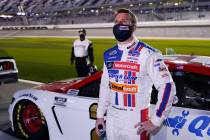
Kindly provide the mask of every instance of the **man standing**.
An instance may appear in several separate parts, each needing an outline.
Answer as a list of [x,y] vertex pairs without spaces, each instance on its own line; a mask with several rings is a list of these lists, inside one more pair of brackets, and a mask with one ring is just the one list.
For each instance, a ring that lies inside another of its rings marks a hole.
[[71,54],[71,64],[73,64],[75,59],[76,70],[79,77],[83,77],[88,76],[89,68],[89,66],[93,64],[94,59],[93,52],[92,42],[90,40],[86,39],[86,30],[84,29],[80,29],[78,32],[80,38],[74,41]]
[[[167,116],[170,110],[176,90],[175,85],[159,51],[140,41],[134,36],[137,20],[135,15],[129,9],[119,9],[115,15],[113,31],[115,37],[118,43],[114,47],[107,50],[104,54],[104,65],[100,88],[100,93],[98,107],[97,111],[96,132],[98,134],[100,133],[98,128],[99,124],[106,128],[107,140],[147,140],[149,134],[155,131],[162,123]],[[150,105],[151,92],[153,84],[158,91],[158,100],[153,114],[149,119],[148,114],[148,109]],[[106,126],[104,123],[104,115],[107,114],[106,119]]]

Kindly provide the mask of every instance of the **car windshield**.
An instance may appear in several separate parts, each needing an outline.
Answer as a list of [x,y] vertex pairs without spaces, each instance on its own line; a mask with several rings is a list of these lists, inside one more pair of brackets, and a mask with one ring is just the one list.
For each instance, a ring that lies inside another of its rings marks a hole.
[[[174,71],[176,72],[171,72],[171,74],[176,85],[176,96],[178,97],[178,101],[175,105],[174,103],[175,106],[191,108],[198,109],[206,110],[210,110],[210,77],[208,76],[193,73],[178,71]],[[151,102],[153,104],[155,104],[157,101],[157,90],[153,87]]]
[[82,96],[89,97],[98,98],[99,97],[99,93],[100,83],[101,79],[97,79],[99,80],[96,80],[80,88],[79,87],[79,91],[78,96]]
[[[191,108],[194,108],[206,110],[210,110],[210,77],[208,76],[191,73],[185,73],[184,76],[184,80],[182,83],[183,85],[176,84],[182,88],[180,89],[184,88],[184,94],[183,96],[182,91],[178,91],[177,95],[181,97],[180,98],[182,102],[180,105]],[[181,81],[177,81],[177,83],[179,82]],[[185,87],[182,87],[183,86]]]

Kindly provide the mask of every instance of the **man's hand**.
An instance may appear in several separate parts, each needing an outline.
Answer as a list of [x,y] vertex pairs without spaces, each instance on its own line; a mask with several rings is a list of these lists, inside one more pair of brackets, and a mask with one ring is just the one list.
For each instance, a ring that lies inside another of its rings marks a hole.
[[139,136],[142,132],[146,131],[146,135],[148,136],[149,134],[153,132],[160,127],[155,126],[149,119],[148,121],[142,122],[137,123],[137,124],[133,127],[138,128],[137,133]]
[[95,129],[98,136],[99,136],[99,131],[98,126],[100,125],[104,126],[102,127],[105,128],[104,118],[97,118],[95,126],[96,129]]

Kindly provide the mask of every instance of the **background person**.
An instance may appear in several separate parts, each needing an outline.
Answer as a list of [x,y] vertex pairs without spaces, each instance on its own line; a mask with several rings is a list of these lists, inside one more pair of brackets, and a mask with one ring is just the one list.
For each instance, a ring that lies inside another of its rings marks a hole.
[[90,40],[86,39],[86,31],[85,29],[81,29],[78,31],[79,35],[79,39],[76,39],[73,44],[71,54],[71,64],[73,64],[75,60],[75,62],[76,70],[79,77],[83,77],[88,76],[89,70],[89,66],[93,65],[94,60],[93,49],[92,42]]
[[[101,125],[106,128],[107,140],[144,140],[148,139],[148,135],[156,130],[167,116],[169,111],[170,111],[175,93],[175,85],[159,51],[140,41],[135,37],[134,32],[136,28],[136,22],[137,20],[134,14],[129,9],[119,9],[115,15],[113,32],[118,44],[104,52],[104,66],[101,80],[99,101],[97,110],[96,133],[99,134],[98,126]],[[153,114],[149,119],[148,114],[148,109],[150,105],[151,92],[153,84],[158,91],[158,100]],[[107,112],[106,121],[106,127],[104,123],[104,116]]]

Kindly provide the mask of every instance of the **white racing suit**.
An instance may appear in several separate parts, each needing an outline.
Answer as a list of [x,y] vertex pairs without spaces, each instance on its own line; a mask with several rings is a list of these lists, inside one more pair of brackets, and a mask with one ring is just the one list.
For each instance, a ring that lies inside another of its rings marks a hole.
[[[134,128],[135,124],[145,121],[150,119],[155,126],[160,126],[163,121],[167,116],[169,111],[170,111],[175,93],[175,85],[167,68],[163,61],[162,56],[158,51],[150,47],[146,44],[135,39],[131,43],[124,45],[117,45],[112,48],[108,49],[104,54],[104,65],[100,88],[100,93],[98,106],[97,113],[97,118],[103,118],[106,112],[107,113],[106,122],[106,131],[108,140],[144,140],[148,139],[145,132],[140,135],[137,135],[137,128]],[[150,105],[150,101],[152,88],[153,84],[158,91],[158,101],[155,108],[155,111],[152,116],[148,119],[148,109]]]

